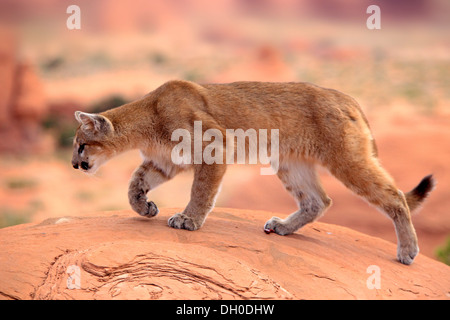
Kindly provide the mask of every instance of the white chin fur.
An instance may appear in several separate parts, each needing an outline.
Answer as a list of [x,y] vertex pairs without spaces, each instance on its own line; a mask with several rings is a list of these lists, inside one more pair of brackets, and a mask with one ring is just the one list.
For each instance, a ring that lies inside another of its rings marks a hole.
[[90,175],[94,175],[102,165],[106,163],[108,159],[98,158],[94,161],[94,162],[92,166],[87,170],[84,170],[82,171]]
[[97,172],[98,168],[94,167],[91,168],[87,170],[81,170],[85,173],[89,175],[93,175]]

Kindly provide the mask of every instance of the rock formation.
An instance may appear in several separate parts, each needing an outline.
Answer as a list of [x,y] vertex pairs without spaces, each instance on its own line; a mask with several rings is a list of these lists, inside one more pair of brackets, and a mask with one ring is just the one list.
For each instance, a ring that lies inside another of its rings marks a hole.
[[5,29],[0,29],[0,133],[1,137],[0,142],[0,152],[29,152],[38,151],[42,148],[41,123],[47,112],[47,105],[43,86],[33,66],[26,62],[20,60],[19,56],[17,39],[12,31]]
[[273,215],[269,212],[216,208],[201,229],[194,232],[172,229],[167,226],[167,219],[180,209],[162,209],[159,215],[151,219],[140,217],[130,211],[96,213],[91,217],[66,217],[49,219],[42,222],[19,225],[0,230],[0,298],[7,299],[449,299],[450,279],[450,267],[419,254],[412,266],[405,266],[396,261],[396,245],[343,227],[316,222],[289,236],[267,235],[262,230],[263,223]]

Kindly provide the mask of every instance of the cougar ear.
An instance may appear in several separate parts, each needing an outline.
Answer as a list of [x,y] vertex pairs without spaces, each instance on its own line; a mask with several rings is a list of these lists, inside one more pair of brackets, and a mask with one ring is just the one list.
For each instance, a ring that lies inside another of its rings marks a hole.
[[75,116],[76,120],[81,124],[81,130],[85,131],[86,133],[90,133],[94,135],[102,134],[106,135],[114,130],[113,126],[109,119],[104,116],[98,114],[84,113],[86,112],[76,111]]

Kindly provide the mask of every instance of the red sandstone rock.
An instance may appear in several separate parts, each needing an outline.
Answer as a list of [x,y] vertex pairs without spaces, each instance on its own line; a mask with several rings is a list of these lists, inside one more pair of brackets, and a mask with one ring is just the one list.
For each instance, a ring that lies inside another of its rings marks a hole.
[[[166,221],[177,209],[162,209],[159,215],[151,219],[140,217],[130,211],[100,213],[88,218],[68,217],[50,219],[40,222],[0,229],[0,298],[7,299],[449,299],[450,279],[450,267],[421,255],[417,257],[412,266],[406,266],[396,261],[396,245],[343,227],[321,223],[314,223],[289,236],[268,235],[263,232],[263,223],[273,215],[269,212],[216,208],[200,230],[193,232],[169,228]],[[370,265],[380,269],[380,288],[369,289],[367,283],[372,275]]]
[[35,151],[41,148],[42,139],[41,132],[41,121],[46,116],[48,109],[44,89],[38,76],[32,65],[20,60],[18,54],[18,47],[16,38],[13,31],[5,29],[0,29],[0,133],[1,137],[0,142],[0,152],[4,151],[13,152],[30,152]]

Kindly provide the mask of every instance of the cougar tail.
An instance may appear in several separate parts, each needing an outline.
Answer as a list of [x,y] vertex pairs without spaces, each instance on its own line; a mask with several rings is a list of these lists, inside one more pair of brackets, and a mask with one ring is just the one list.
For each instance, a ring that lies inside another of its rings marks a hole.
[[415,210],[419,208],[423,202],[434,188],[436,183],[432,175],[429,175],[422,179],[422,180],[414,189],[409,192],[405,194],[406,200],[411,213]]

